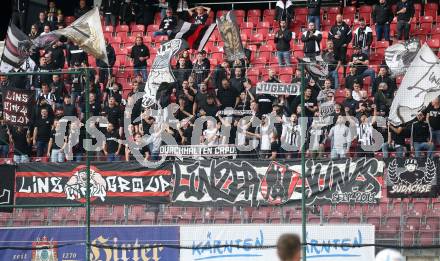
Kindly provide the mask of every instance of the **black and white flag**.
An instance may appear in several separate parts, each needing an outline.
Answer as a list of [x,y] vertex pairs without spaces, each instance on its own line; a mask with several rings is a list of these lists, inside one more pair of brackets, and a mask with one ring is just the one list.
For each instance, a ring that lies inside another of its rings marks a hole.
[[438,164],[437,159],[424,158],[426,159],[418,158],[410,158],[406,159],[392,159],[388,164],[388,175],[386,180],[387,192],[388,197],[395,198],[430,198],[437,197],[437,176]]
[[[21,30],[11,23],[7,31],[3,53],[1,60],[2,68],[20,68],[24,62],[29,56],[30,49],[32,44],[28,36],[21,31]],[[2,69],[2,72],[8,72],[9,70]]]
[[[15,177],[15,166],[13,165],[9,165],[3,164],[5,165],[0,165],[0,174],[1,172],[0,179],[0,206],[14,205]],[[6,208],[2,207],[1,209],[0,207],[0,212],[6,212],[10,213],[14,212],[12,208]]]
[[403,74],[407,71],[412,61],[413,61],[421,47],[420,44],[419,39],[415,38],[410,38],[412,39],[406,41],[402,43],[397,43],[390,46],[385,50],[385,61],[390,70],[391,75],[395,76]]
[[409,67],[395,96],[391,106],[389,119],[392,124],[396,126],[410,121],[416,117],[417,113],[425,109],[433,99],[440,95],[440,65],[438,62],[438,58],[433,52],[428,45],[424,44],[419,51]]
[[180,20],[178,24],[175,29],[171,35],[172,38],[177,39],[181,39],[186,40],[190,49],[196,49],[199,51],[203,50],[211,35],[216,28],[216,24],[206,25],[200,25],[187,22]]

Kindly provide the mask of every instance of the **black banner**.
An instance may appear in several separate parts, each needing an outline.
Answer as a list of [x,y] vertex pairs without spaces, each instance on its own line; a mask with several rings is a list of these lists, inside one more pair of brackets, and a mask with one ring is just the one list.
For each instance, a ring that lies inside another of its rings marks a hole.
[[7,124],[18,126],[24,126],[28,125],[32,118],[35,98],[34,97],[34,91],[30,90],[16,89],[4,89],[2,93],[3,95],[3,116]]
[[422,158],[414,158],[404,159],[397,158],[388,160],[387,172],[388,172],[386,180],[387,192],[387,196],[393,198],[433,198],[437,197],[438,189],[438,159]]
[[[135,162],[131,162],[107,163],[102,162],[98,163],[92,163],[90,174],[90,187],[91,199],[94,204],[132,204],[157,203],[168,203],[171,189],[171,166],[163,165],[159,168],[155,169],[148,169]],[[87,179],[86,166],[73,163],[53,164],[49,163],[32,163],[28,164],[19,164],[16,175],[16,204],[62,204],[78,202],[85,202],[86,192],[86,181]]]
[[[15,168],[17,168],[13,165],[9,165],[3,164],[4,165],[0,165],[0,205],[2,206],[13,205],[14,203],[14,194],[15,172]],[[11,213],[13,212],[13,208],[9,208],[2,207],[1,209],[0,207],[0,212],[6,212]]]
[[165,145],[160,147],[160,154],[164,156],[171,156],[196,158],[203,157],[221,157],[236,156],[237,152],[237,147],[234,145],[218,145],[214,146],[202,145]]
[[[250,206],[292,204],[298,204],[302,198],[301,187],[301,165],[299,161],[287,162],[210,160],[212,161],[192,161],[176,162],[173,169],[174,181],[174,188],[171,202],[182,205],[239,205]],[[326,160],[320,161],[306,160],[306,199],[308,205],[317,204],[326,204],[349,203],[368,204],[377,203],[380,199],[384,163],[374,158],[369,159],[362,158],[333,161]]]

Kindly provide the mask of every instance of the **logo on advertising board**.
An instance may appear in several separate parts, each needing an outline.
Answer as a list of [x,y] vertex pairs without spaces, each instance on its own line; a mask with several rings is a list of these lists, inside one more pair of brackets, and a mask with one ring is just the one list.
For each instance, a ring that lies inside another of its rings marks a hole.
[[[160,245],[168,245],[179,246],[180,243],[179,226],[123,226],[97,227],[93,226],[91,229],[91,244],[90,261],[97,261],[178,261],[184,259],[180,259],[180,251],[177,247],[173,248],[169,247],[163,247]],[[0,261],[82,261],[87,260],[84,242],[86,242],[86,227],[40,227],[24,228],[0,228],[0,239],[3,247],[8,248],[0,250]]]
[[[180,260],[189,261],[211,260],[230,261],[234,260],[247,261],[259,261],[278,260],[276,248],[267,248],[264,246],[272,246],[276,245],[279,236],[285,233],[292,233],[301,234],[301,225],[241,225],[237,226],[231,225],[200,225],[196,226],[180,226],[180,246],[190,246],[189,250],[183,247],[180,251]],[[374,226],[368,225],[317,226],[307,226],[307,237],[304,241],[315,245],[307,245],[307,257],[314,260],[323,261],[339,261],[341,257],[346,261],[369,261],[374,259],[374,247],[351,248],[339,245],[351,244],[356,245],[374,243]],[[325,246],[320,244],[334,244],[334,246]]]
[[32,242],[32,260],[30,261],[58,261],[57,241],[49,241],[47,237],[43,236],[42,238],[38,238],[36,241]]

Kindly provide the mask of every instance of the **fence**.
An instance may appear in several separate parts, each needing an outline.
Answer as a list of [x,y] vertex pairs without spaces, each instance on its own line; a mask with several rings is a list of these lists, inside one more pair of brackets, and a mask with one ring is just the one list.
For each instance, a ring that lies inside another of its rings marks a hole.
[[[185,225],[205,224],[215,230],[219,224],[250,224],[249,231],[267,224],[298,224],[293,231],[307,238],[308,229],[306,224],[324,225],[336,231],[339,225],[346,225],[350,228],[369,224],[374,226],[374,238],[358,243],[337,242],[327,238],[311,242],[305,240],[304,253],[318,250],[321,241],[327,247],[355,249],[359,246],[392,247],[403,249],[432,250],[432,254],[437,254],[440,222],[436,185],[437,179],[431,180],[433,194],[424,199],[409,196],[403,199],[398,195],[388,195],[393,189],[393,177],[389,177],[390,164],[397,164],[392,173],[404,173],[404,160],[394,161],[396,154],[391,154],[391,159],[382,160],[379,152],[372,158],[354,157],[358,151],[353,150],[347,159],[331,160],[328,151],[314,161],[306,159],[306,146],[301,146],[301,152],[292,159],[276,158],[268,161],[264,156],[257,162],[254,154],[248,157],[208,159],[216,155],[204,155],[205,159],[190,160],[188,164],[171,157],[163,163],[169,167],[151,170],[132,161],[118,162],[94,162],[89,152],[85,153],[85,162],[73,162],[55,163],[37,162],[18,164],[16,172],[16,197],[18,201],[12,214],[0,214],[0,225],[7,227],[27,227],[33,238],[24,240],[23,244],[15,244],[17,240],[4,238],[0,251],[0,256],[11,255],[10,251],[19,250],[28,255],[41,250],[55,249],[55,244],[44,234],[55,226],[74,226],[75,236],[65,241],[63,236],[52,234],[60,249],[74,245],[86,248],[84,256],[97,258],[97,252],[110,253],[109,247],[120,250],[138,249],[148,255],[156,255],[165,249],[179,249],[180,257],[185,256],[182,251],[189,247],[192,252],[205,252],[188,244],[197,240],[176,243],[177,238],[146,237],[126,238],[125,246],[110,240],[111,232],[98,243],[96,235],[107,229],[95,228],[91,225],[119,226],[122,234],[133,225],[140,226],[135,228],[146,233],[155,228],[144,225],[159,226],[159,231],[183,229],[189,233],[194,227]],[[419,159],[417,168],[426,175],[433,165],[437,174],[437,160],[430,162],[426,157]],[[247,178],[255,177],[253,185],[259,185],[254,199],[251,187],[240,187],[236,184]],[[272,240],[253,247],[256,249],[275,248]],[[88,95],[85,95],[85,119],[89,119],[90,109]],[[365,189],[359,194],[359,201],[338,195],[358,195],[356,189]],[[89,77],[86,71],[62,73]],[[3,235],[22,235],[15,229]],[[302,69],[301,86],[305,85],[305,74]],[[87,79],[84,93],[89,93],[89,81]],[[135,191],[139,184],[149,190]],[[142,248],[135,239],[147,241]],[[284,186],[276,183],[284,179],[289,181]],[[300,107],[304,108],[304,96],[301,95]],[[322,179],[313,179],[313,170],[318,176]],[[328,173],[332,173],[332,179],[324,177]],[[269,173],[274,179],[264,179]],[[35,229],[29,228],[35,226],[48,228]],[[71,186],[82,182],[82,187]],[[236,173],[230,177],[224,173]],[[199,234],[201,240],[207,235]],[[87,131],[84,138],[90,138]],[[47,192],[48,188],[57,192]],[[211,253],[215,247],[209,246]],[[372,257],[361,253],[362,257]],[[165,175],[167,179],[159,179]],[[100,186],[107,187],[103,191]],[[278,232],[286,231],[280,228]],[[414,156],[410,150],[408,154]]]

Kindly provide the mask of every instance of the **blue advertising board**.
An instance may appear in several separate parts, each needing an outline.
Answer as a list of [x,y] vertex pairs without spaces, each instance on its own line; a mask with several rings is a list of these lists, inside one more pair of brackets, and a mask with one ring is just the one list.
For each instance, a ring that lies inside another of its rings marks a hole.
[[[91,227],[91,240],[92,244],[91,255],[91,260],[96,261],[100,260],[113,261],[125,260],[130,261],[136,260],[141,261],[178,260],[180,255],[179,249],[173,248],[153,247],[162,244],[173,245],[180,245],[179,226],[126,226],[122,227],[114,226],[109,227]],[[0,260],[41,261],[85,261],[85,238],[86,232],[85,227],[40,227],[38,228],[6,228],[0,230],[0,236],[1,246],[14,248],[12,249],[0,249]],[[51,249],[29,250],[23,250],[17,248],[26,248],[51,247],[55,247]],[[103,247],[95,247],[99,245]]]

